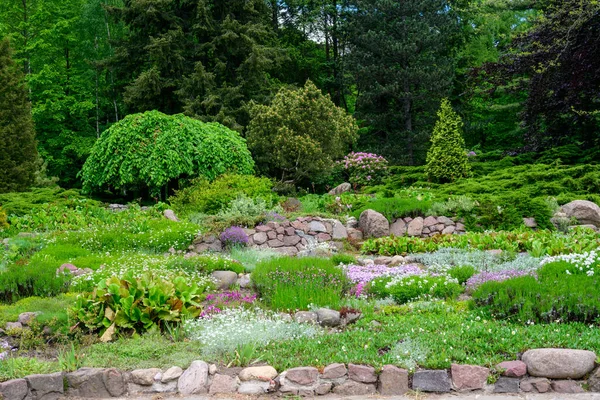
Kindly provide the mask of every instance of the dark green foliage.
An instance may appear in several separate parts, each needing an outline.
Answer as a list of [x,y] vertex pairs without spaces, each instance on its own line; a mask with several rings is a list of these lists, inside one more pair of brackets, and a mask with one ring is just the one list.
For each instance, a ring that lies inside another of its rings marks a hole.
[[343,264],[348,265],[357,263],[356,262],[356,257],[352,255],[348,254],[342,254],[344,253],[340,254],[335,254],[331,257],[331,261],[336,265]]
[[[51,188],[40,188],[25,192],[11,193],[0,194],[0,203],[8,215],[21,216],[32,213],[36,210],[43,208],[49,204],[56,205],[66,205],[73,204],[73,200],[79,199],[83,198],[77,190],[65,190],[56,186]],[[98,204],[90,200],[89,200],[89,204]]]
[[249,175],[224,174],[211,182],[204,178],[199,178],[192,181],[190,185],[179,191],[169,199],[174,208],[178,211],[185,212],[191,212],[215,214],[228,206],[236,198],[243,195],[249,198],[254,199],[260,198],[267,200],[271,204],[276,197],[272,191],[272,182],[267,178],[261,178]]
[[592,276],[577,272],[575,265],[565,262],[556,262],[544,265],[538,272],[538,278],[530,276],[516,278],[501,282],[487,282],[480,286],[473,294],[473,298],[476,305],[484,308],[496,318],[507,319],[520,322],[551,323],[559,320],[563,322],[580,322],[597,324],[600,320],[600,279],[595,272]]
[[252,274],[252,280],[261,297],[273,308],[281,311],[306,310],[311,305],[337,308],[340,304],[342,295],[349,286],[347,279],[343,271],[329,259],[309,257],[299,258],[277,258],[260,262]]
[[448,99],[443,99],[439,110],[437,114],[438,118],[431,137],[431,146],[427,154],[427,162],[425,170],[430,179],[439,182],[452,182],[469,175],[470,169],[467,153],[462,135],[462,130],[463,124],[461,119],[454,111]]
[[459,27],[454,12],[448,1],[429,0],[396,1],[380,0],[357,0],[352,2],[356,12],[350,15],[350,36],[349,67],[356,76],[358,96],[356,107],[357,117],[367,125],[361,134],[360,145],[393,161],[401,161],[412,164],[423,160],[439,101],[450,92],[453,76],[453,68],[451,56],[451,44]]
[[141,114],[129,115],[104,133],[95,145],[82,171],[84,188],[89,191],[99,190],[108,186],[121,190],[141,191],[147,188],[154,197],[172,181],[183,178],[203,177],[211,181],[223,173],[234,172],[250,175],[253,171],[254,163],[243,139],[235,132],[217,123],[205,123],[180,115],[168,116],[157,111],[151,111]]
[[399,282],[388,285],[395,278],[389,278],[377,279],[371,282],[368,287],[368,292],[379,298],[386,298],[391,296],[397,304],[402,304],[419,299],[447,299],[445,300],[455,299],[463,290],[460,284],[450,281],[444,276],[407,276]]
[[30,104],[28,98],[27,89],[24,84],[22,75],[18,70],[13,60],[8,39],[0,40],[0,177],[0,193],[12,191],[22,191],[28,189],[34,182],[35,173],[38,168],[38,154],[36,149],[35,136]]
[[376,198],[364,204],[359,204],[359,208],[353,206],[351,215],[358,218],[363,211],[367,209],[371,209],[383,214],[390,222],[398,218],[405,217],[411,217],[424,216],[426,212],[431,206],[431,202],[427,200],[423,200],[416,198],[394,197],[390,198]]
[[453,278],[457,280],[460,285],[464,285],[467,281],[470,278],[476,273],[476,269],[472,266],[468,265],[466,266],[456,266],[448,270],[448,274]]

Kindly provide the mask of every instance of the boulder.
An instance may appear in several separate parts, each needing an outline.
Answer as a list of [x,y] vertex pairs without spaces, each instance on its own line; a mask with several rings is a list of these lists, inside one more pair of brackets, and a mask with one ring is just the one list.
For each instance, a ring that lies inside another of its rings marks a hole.
[[377,382],[377,377],[374,368],[370,366],[351,364],[348,365],[349,378],[354,381],[364,383],[373,383]]
[[361,396],[372,395],[376,394],[376,388],[374,384],[366,384],[357,382],[352,380],[348,380],[342,384],[334,387],[333,392],[334,393],[341,396]]
[[285,236],[283,240],[285,246],[294,246],[299,243],[301,242],[301,238],[299,236],[295,235],[291,236]]
[[228,393],[228,394],[237,392],[238,386],[237,382],[235,378],[227,375],[215,374],[210,385],[209,394],[213,395],[214,394],[219,394]]
[[267,234],[268,233],[262,232],[258,232],[253,235],[253,241],[256,245],[260,245],[266,243],[268,239]]
[[15,329],[23,329],[23,325],[19,322],[7,322],[5,326],[6,331],[7,331]]
[[325,226],[322,222],[318,221],[311,221],[308,226],[310,231],[321,233],[327,233],[327,230]]
[[286,379],[295,384],[303,386],[310,386],[316,383],[319,375],[319,371],[313,367],[300,367],[296,368],[293,368],[287,371],[285,377]]
[[364,233],[364,237],[371,238],[371,237],[376,238],[388,236],[390,231],[390,226],[388,220],[381,214],[373,210],[368,209],[364,211],[360,214],[359,221],[359,229]]
[[139,369],[131,371],[131,380],[134,384],[145,386],[149,386],[153,384],[157,375],[157,374],[161,373],[161,370],[157,368],[151,368],[149,369]]
[[385,396],[397,396],[405,394],[409,390],[408,381],[408,371],[392,365],[384,365],[380,374],[377,388],[380,395]]
[[451,369],[452,383],[456,391],[466,391],[483,389],[486,385],[489,374],[489,369],[483,367],[472,365],[466,365],[452,364]]
[[255,396],[265,394],[269,390],[270,384],[269,382],[263,381],[252,380],[247,382],[242,382],[238,389],[239,394],[249,395],[253,395]]
[[399,237],[404,236],[407,232],[407,225],[401,218],[397,219],[391,224],[390,229],[390,235],[395,235],[393,236]]
[[322,376],[323,379],[336,379],[343,378],[347,373],[347,369],[345,365],[346,364],[338,363],[333,363],[335,364],[331,364],[324,368]]
[[68,387],[67,394],[70,397],[99,398],[107,398],[112,397],[112,395],[105,386],[104,379],[104,374],[105,370],[101,368],[83,368],[65,375]]
[[284,242],[278,239],[267,240],[269,241],[267,243],[269,247],[274,248],[284,247]]
[[332,189],[327,193],[330,195],[339,195],[343,193],[349,192],[352,188],[351,184],[346,182],[345,182],[341,184]]
[[587,382],[589,386],[589,390],[593,392],[600,392],[600,368],[597,368],[590,376],[587,381]]
[[542,349],[527,350],[522,357],[522,361],[526,364],[529,375],[554,379],[578,379],[592,371],[595,365],[596,356],[594,352],[583,350],[546,348]]
[[360,230],[352,228],[348,228],[348,238],[352,240],[359,241],[363,240],[364,235],[363,234]]
[[127,389],[126,381],[122,372],[114,368],[104,369],[103,377],[103,381],[105,387],[112,397],[119,397],[125,394]]
[[561,393],[583,393],[584,391],[580,384],[574,381],[570,380],[559,380],[551,382],[551,387],[554,392]]
[[395,255],[397,256],[393,256],[389,264],[389,266],[397,266],[402,264],[405,262],[405,258],[399,255]]
[[444,370],[422,370],[414,373],[413,378],[413,390],[425,392],[449,392],[451,389],[451,381],[446,371]]
[[447,217],[443,216],[439,216],[438,219],[437,217],[438,223],[444,224],[446,226],[455,225],[455,222],[451,219]]
[[518,393],[519,389],[520,379],[518,378],[504,377],[500,377],[496,382],[494,386],[494,393]]
[[333,223],[332,232],[332,236],[333,240],[342,240],[347,239],[348,235],[348,232],[346,228],[340,221],[334,219]]
[[173,210],[167,209],[163,212],[164,217],[170,220],[175,222],[179,222],[179,220],[175,214]]
[[59,373],[47,374],[42,374],[30,375],[25,378],[33,395],[33,400],[56,400],[63,397],[64,391],[63,372],[57,372]]
[[523,392],[532,392],[545,393],[551,390],[551,384],[549,380],[545,378],[531,378],[527,379],[521,380],[520,387]]
[[251,285],[251,278],[250,274],[243,274],[238,278],[237,283],[241,288],[249,288]]
[[348,229],[353,228],[355,229],[358,228],[358,220],[354,217],[349,217],[346,222],[346,226]]
[[334,385],[330,382],[322,382],[316,387],[315,391],[316,395],[323,395],[328,394],[331,390],[333,386]]
[[178,389],[181,395],[199,394],[203,394],[207,393],[208,373],[209,368],[206,362],[197,360],[199,361],[193,361],[190,366],[178,379]]
[[407,235],[410,236],[421,236],[423,231],[424,226],[423,225],[423,218],[419,217],[418,217],[414,219],[408,224],[407,231]]
[[444,234],[453,234],[456,230],[455,226],[451,225],[449,225],[444,228],[441,233]]
[[373,260],[374,264],[379,265],[389,265],[392,261],[392,257],[385,256],[381,256],[379,257],[378,257]]
[[318,321],[318,315],[314,312],[304,311],[300,311],[295,313],[294,318],[298,323],[309,323],[316,324]]
[[268,366],[259,366],[255,367],[249,367],[242,370],[239,375],[239,379],[242,381],[250,381],[254,380],[265,381],[271,380],[277,377],[277,372],[274,367]]
[[432,227],[438,224],[438,220],[434,217],[432,216],[428,216],[430,217],[426,217],[423,222],[424,227]]
[[297,255],[299,251],[297,247],[291,246],[284,246],[282,247],[274,248],[273,250],[279,253],[284,254],[289,256],[293,256]]
[[525,363],[519,360],[513,361],[505,361],[498,364],[496,368],[503,371],[501,375],[509,377],[520,377],[524,376],[527,372],[527,367]]
[[316,311],[318,323],[322,326],[335,327],[340,325],[341,321],[340,313],[337,311],[325,308],[321,308]]
[[0,382],[0,398],[10,400],[23,400],[28,394],[28,385],[26,379],[15,379],[3,382]]
[[162,383],[166,383],[177,379],[183,374],[183,369],[177,366],[173,366],[168,369],[162,374],[161,381]]
[[569,219],[574,218],[581,224],[589,224],[600,228],[600,207],[596,204],[590,201],[582,200],[576,200],[562,206],[560,210]]
[[227,289],[233,285],[237,283],[238,276],[235,272],[231,271],[213,271],[211,275],[215,281],[218,289]]

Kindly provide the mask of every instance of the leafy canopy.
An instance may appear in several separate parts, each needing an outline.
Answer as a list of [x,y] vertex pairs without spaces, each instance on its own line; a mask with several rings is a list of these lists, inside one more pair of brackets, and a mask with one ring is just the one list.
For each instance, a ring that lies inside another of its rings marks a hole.
[[349,146],[357,139],[357,127],[353,118],[342,109],[338,107],[309,80],[304,87],[296,90],[281,89],[270,106],[258,105],[253,107],[247,133],[248,143],[262,171],[272,176],[278,176],[283,181],[287,179],[297,182],[328,170],[332,167],[334,160],[345,156]]
[[448,99],[443,99],[439,110],[437,114],[439,118],[435,126],[431,139],[432,144],[428,152],[427,157],[426,174],[433,180],[445,182],[450,181],[454,181],[460,178],[468,176],[470,169],[466,152],[464,140],[462,136],[462,131],[463,123],[460,117],[453,109]]
[[83,167],[82,174],[85,190],[90,191],[110,186],[116,189],[138,190],[148,188],[151,194],[155,195],[172,180],[180,178],[201,177],[211,180],[226,172],[236,172],[240,174],[252,174],[254,163],[243,139],[235,132],[217,123],[206,123],[181,115],[168,116],[157,111],[151,111],[146,113],[130,115],[104,132],[93,148],[90,156]]

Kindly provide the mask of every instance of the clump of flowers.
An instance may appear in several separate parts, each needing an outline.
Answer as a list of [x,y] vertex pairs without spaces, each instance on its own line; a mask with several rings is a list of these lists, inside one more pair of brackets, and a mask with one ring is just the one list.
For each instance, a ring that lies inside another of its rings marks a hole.
[[388,173],[388,161],[383,157],[372,153],[358,152],[352,152],[346,156],[343,160],[338,162],[348,177],[349,182],[355,186],[360,186],[371,185],[379,183],[383,177]]
[[389,267],[385,265],[368,264],[363,266],[357,265],[349,265],[343,267],[348,279],[356,285],[351,289],[351,293],[358,297],[362,295],[365,287],[368,283],[377,278],[384,277],[404,276],[413,275],[419,275],[424,272],[416,265],[411,264],[395,267]]
[[204,309],[200,316],[201,317],[209,317],[215,314],[221,313],[226,308],[246,307],[253,304],[257,297],[257,294],[245,294],[239,291],[225,291],[227,292],[208,294],[206,297],[206,304]]
[[[576,273],[584,273],[589,276],[593,276],[595,270],[600,264],[600,254],[593,250],[579,254],[567,254],[555,256],[550,256],[546,257],[540,262],[540,266],[543,266],[547,264],[561,261],[574,265],[573,272]],[[570,274],[570,271],[566,272]]]
[[226,229],[220,236],[221,242],[227,247],[232,247],[237,246],[242,247],[248,245],[249,238],[244,229],[238,226],[233,226]]
[[283,222],[287,220],[288,219],[284,216],[275,211],[270,211],[265,214],[265,221],[268,222]]
[[479,286],[484,283],[491,281],[495,281],[500,282],[513,278],[533,274],[533,271],[519,270],[512,269],[508,270],[493,272],[481,272],[472,276],[472,277],[467,280],[466,285],[466,290],[471,292]]

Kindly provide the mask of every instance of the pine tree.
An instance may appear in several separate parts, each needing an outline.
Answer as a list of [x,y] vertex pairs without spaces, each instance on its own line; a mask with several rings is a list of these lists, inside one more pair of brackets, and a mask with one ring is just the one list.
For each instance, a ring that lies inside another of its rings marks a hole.
[[0,192],[23,191],[30,187],[34,180],[39,155],[36,148],[34,127],[31,112],[31,107],[27,95],[27,90],[23,83],[22,76],[11,57],[11,51],[8,39],[3,39],[0,43]]
[[439,119],[436,123],[431,139],[432,144],[427,154],[427,159],[426,172],[430,179],[440,182],[450,182],[460,178],[468,176],[470,169],[468,158],[465,148],[465,143],[462,134],[463,123],[459,115],[453,110],[449,100],[447,98],[442,100],[440,108],[437,114]]

